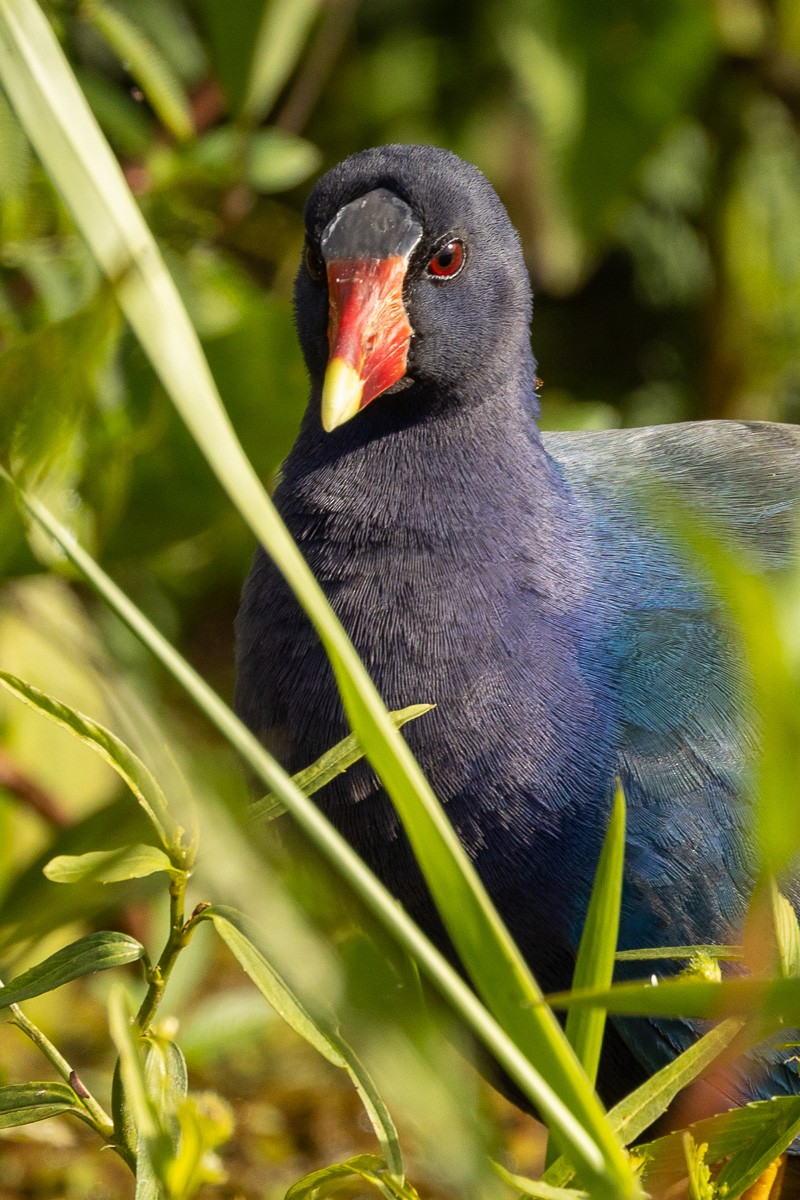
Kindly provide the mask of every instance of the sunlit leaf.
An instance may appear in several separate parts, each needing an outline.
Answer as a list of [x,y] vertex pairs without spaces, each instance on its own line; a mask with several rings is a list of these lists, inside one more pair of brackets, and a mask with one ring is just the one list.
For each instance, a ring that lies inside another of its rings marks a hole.
[[558,1187],[540,1180],[533,1180],[509,1171],[500,1164],[494,1163],[495,1169],[503,1180],[513,1189],[524,1196],[529,1196],[537,1200],[590,1200],[588,1193],[567,1188]]
[[166,850],[173,855],[177,865],[185,866],[191,855],[184,843],[184,831],[173,819],[162,791],[146,766],[115,734],[90,718],[9,673],[0,671],[0,684],[24,703],[69,730],[103,758],[126,783],[150,819]]
[[255,190],[268,194],[291,189],[306,179],[319,168],[322,158],[320,150],[307,140],[278,129],[263,129],[254,135],[247,150],[246,179]]
[[[730,1044],[743,1027],[744,1021],[730,1019],[719,1024],[627,1096],[609,1111],[609,1121],[624,1145],[630,1145],[664,1113],[678,1093],[695,1080]],[[574,1172],[566,1161],[561,1159],[546,1171],[545,1181],[556,1186],[564,1186],[573,1178]]]
[[738,1196],[755,1182],[766,1168],[781,1154],[800,1132],[800,1097],[783,1096],[746,1105],[690,1125],[688,1129],[637,1147],[636,1154],[644,1160],[644,1179],[647,1187],[655,1196],[664,1194],[686,1176],[683,1138],[688,1131],[696,1145],[705,1147],[704,1162],[712,1167],[723,1164],[715,1180],[716,1194]]
[[676,946],[638,949],[617,952],[615,956],[617,961],[647,961],[691,959],[702,956],[721,961],[737,961],[743,959],[742,946],[729,944],[699,944],[692,946]]
[[[351,734],[319,758],[315,763],[295,774],[292,778],[297,787],[307,795],[312,795],[364,757],[356,736]],[[271,820],[285,812],[285,807],[275,795],[269,794],[253,805],[253,814],[255,819]],[[389,713],[390,717],[398,728],[432,710],[434,706],[429,704],[417,704]]]
[[53,882],[70,883],[89,881],[109,884],[147,876],[158,872],[175,873],[175,869],[166,854],[156,847],[142,844],[122,847],[116,850],[90,852],[76,856],[59,856],[52,859],[44,868],[44,875]]
[[128,935],[117,932],[100,932],[87,935],[51,955],[43,961],[7,982],[0,990],[0,1009],[16,1004],[51,991],[73,980],[89,974],[132,963],[142,958],[145,952],[140,943]]

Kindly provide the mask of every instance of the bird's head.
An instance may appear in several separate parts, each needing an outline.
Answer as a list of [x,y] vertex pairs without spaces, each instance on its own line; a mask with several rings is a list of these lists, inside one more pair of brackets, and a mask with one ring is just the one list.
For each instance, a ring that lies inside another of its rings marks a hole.
[[345,160],[320,179],[306,203],[306,242],[295,293],[299,334],[316,395],[321,395],[321,422],[328,432],[345,423],[381,395],[383,404],[402,405],[414,383],[444,396],[489,396],[509,378],[516,379],[532,360],[528,341],[531,310],[530,289],[519,240],[496,193],[480,172],[448,151],[429,146],[397,145],[364,151]]

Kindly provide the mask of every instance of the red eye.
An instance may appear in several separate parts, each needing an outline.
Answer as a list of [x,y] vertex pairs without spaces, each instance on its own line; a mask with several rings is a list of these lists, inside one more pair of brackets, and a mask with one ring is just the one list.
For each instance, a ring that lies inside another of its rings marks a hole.
[[428,272],[436,278],[450,278],[456,275],[462,268],[465,256],[463,243],[459,240],[454,240],[441,247],[428,263]]

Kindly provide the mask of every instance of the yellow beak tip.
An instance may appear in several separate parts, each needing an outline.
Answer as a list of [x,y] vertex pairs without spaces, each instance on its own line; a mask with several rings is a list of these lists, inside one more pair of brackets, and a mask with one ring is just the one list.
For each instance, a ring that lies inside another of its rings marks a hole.
[[355,369],[342,358],[334,357],[329,362],[324,379],[321,402],[321,421],[326,432],[331,432],[352,418],[359,410],[364,389],[364,383]]

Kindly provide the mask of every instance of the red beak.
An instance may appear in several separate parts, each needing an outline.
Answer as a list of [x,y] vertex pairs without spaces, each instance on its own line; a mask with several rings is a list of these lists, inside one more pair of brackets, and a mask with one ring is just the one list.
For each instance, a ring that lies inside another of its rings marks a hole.
[[321,413],[323,427],[329,432],[347,421],[405,374],[412,329],[403,303],[402,292],[407,266],[407,257],[393,256],[388,258],[340,259],[328,263],[329,305],[328,335],[330,354],[323,387]]

